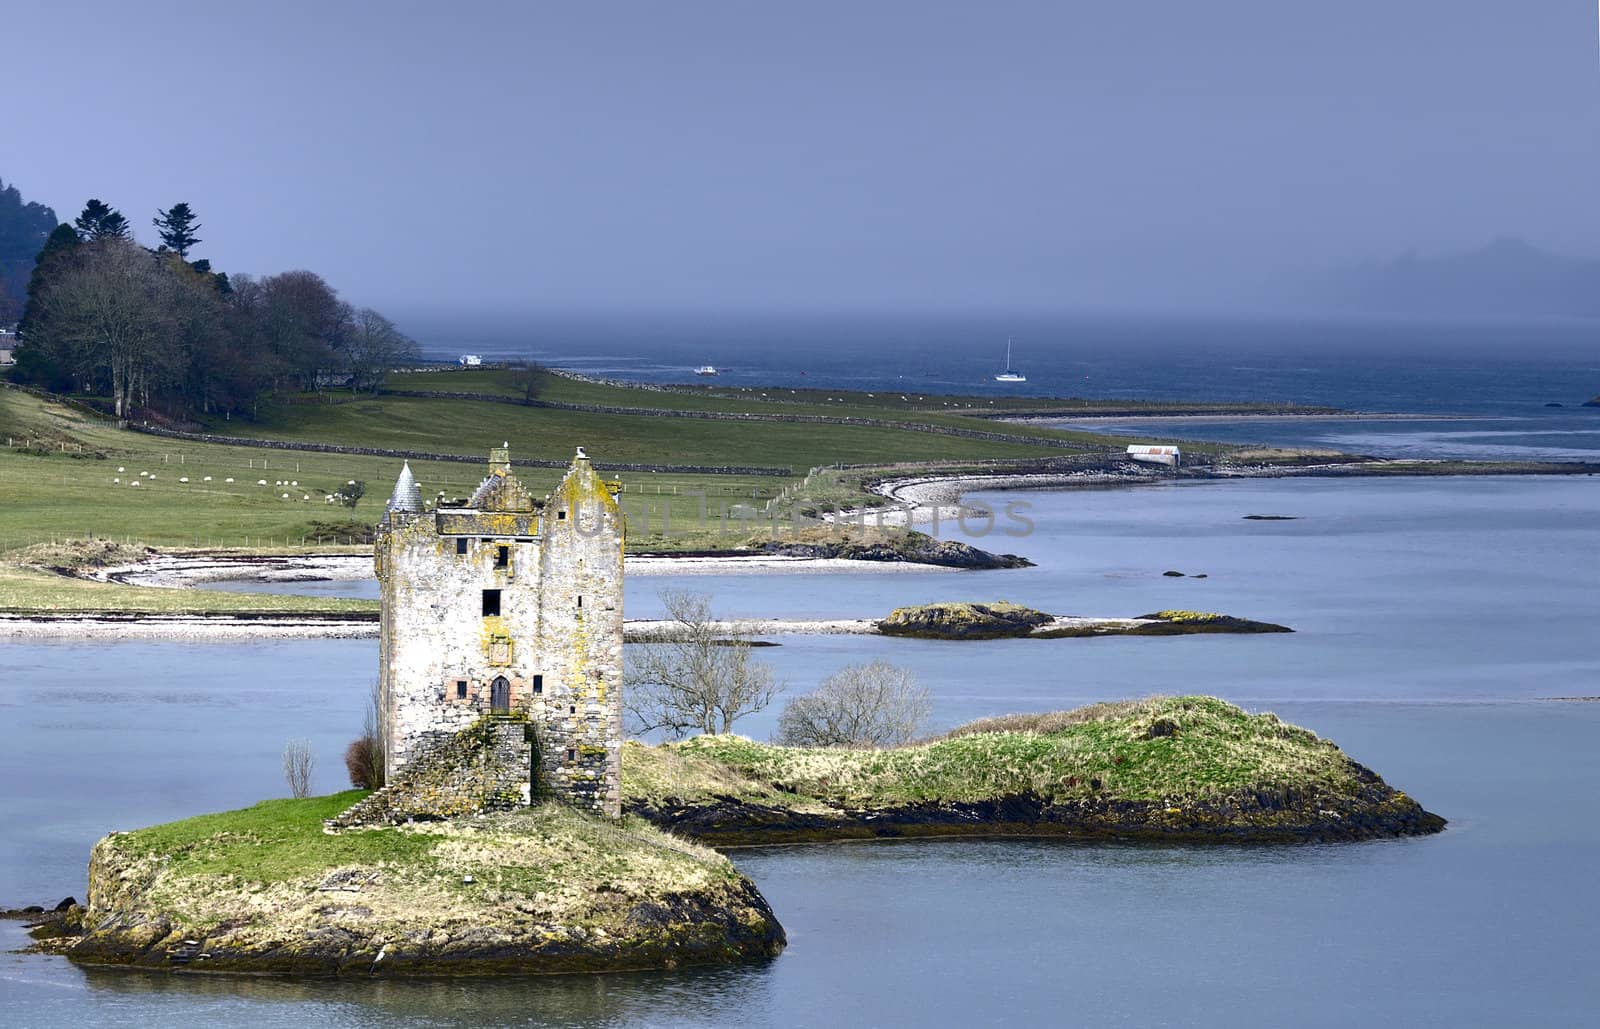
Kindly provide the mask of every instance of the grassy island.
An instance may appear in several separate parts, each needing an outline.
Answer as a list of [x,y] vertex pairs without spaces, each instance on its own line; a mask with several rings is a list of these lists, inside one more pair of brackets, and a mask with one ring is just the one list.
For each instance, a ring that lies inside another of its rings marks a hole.
[[1286,724],[1270,714],[1253,715],[1214,697],[1178,697],[1098,705],[1069,712],[1000,718],[971,724],[930,742],[884,750],[803,749],[779,747],[732,736],[706,736],[654,748],[629,743],[623,759],[624,807],[658,824],[715,844],[742,844],[899,836],[1010,834],[1176,841],[1267,842],[1354,840],[1437,832],[1446,823],[1311,731]]
[[784,932],[757,889],[717,852],[670,836],[632,816],[613,826],[554,803],[478,817],[329,834],[322,824],[364,795],[356,791],[314,799],[268,801],[249,808],[106,836],[91,855],[89,907],[81,916],[86,935],[64,948],[76,961],[173,970],[355,976],[520,974],[641,969],[754,960],[776,954],[784,947]]

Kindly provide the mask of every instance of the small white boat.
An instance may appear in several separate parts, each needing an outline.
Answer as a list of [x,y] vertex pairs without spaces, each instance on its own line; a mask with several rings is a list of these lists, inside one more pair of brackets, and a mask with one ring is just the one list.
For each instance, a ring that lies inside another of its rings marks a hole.
[[481,356],[476,354],[461,354],[458,360],[458,364],[463,367],[476,367],[481,366],[482,362]]
[[1001,373],[994,376],[994,380],[998,382],[1015,383],[1027,382],[1026,377],[1012,368],[1011,361],[1011,342],[1008,338],[1007,346],[1005,370]]
[[717,368],[711,365],[703,365],[695,368],[695,374],[701,376],[715,376],[719,374]]

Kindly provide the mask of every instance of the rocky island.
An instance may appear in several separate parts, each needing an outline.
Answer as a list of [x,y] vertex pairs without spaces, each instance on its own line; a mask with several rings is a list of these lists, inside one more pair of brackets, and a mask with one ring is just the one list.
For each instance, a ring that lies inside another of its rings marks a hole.
[[353,792],[321,798],[267,801],[253,807],[107,836],[95,846],[90,860],[88,904],[52,930],[62,951],[81,962],[192,972],[274,973],[319,976],[433,976],[611,971],[750,961],[776,955],[785,945],[784,931],[756,887],[717,852],[668,835],[632,817],[612,824],[556,802],[515,810],[330,834],[323,823],[364,795]]
[[1177,697],[1094,705],[1078,710],[982,720],[925,743],[885,750],[791,749],[731,736],[705,736],[657,748],[628,744],[624,765],[624,809],[668,829],[717,845],[731,845],[909,836],[1018,835],[1208,843],[1332,842],[1435,833],[1446,823],[1311,731],[1209,697]]

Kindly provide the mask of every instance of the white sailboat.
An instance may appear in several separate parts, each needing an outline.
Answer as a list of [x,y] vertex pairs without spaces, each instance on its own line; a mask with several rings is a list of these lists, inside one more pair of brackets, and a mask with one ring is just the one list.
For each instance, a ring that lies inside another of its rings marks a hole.
[[1027,382],[1026,376],[1012,369],[1011,360],[1011,340],[1007,340],[1007,346],[1005,370],[1001,373],[994,376],[994,380],[998,382],[1016,383]]

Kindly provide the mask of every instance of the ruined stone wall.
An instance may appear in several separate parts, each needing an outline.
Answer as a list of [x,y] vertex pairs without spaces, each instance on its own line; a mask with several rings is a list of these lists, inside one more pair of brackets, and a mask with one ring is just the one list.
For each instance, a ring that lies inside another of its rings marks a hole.
[[488,810],[509,809],[530,803],[532,726],[522,719],[484,718],[455,733],[439,733],[417,742],[411,763],[390,782],[327,823],[334,828],[456,817]]

